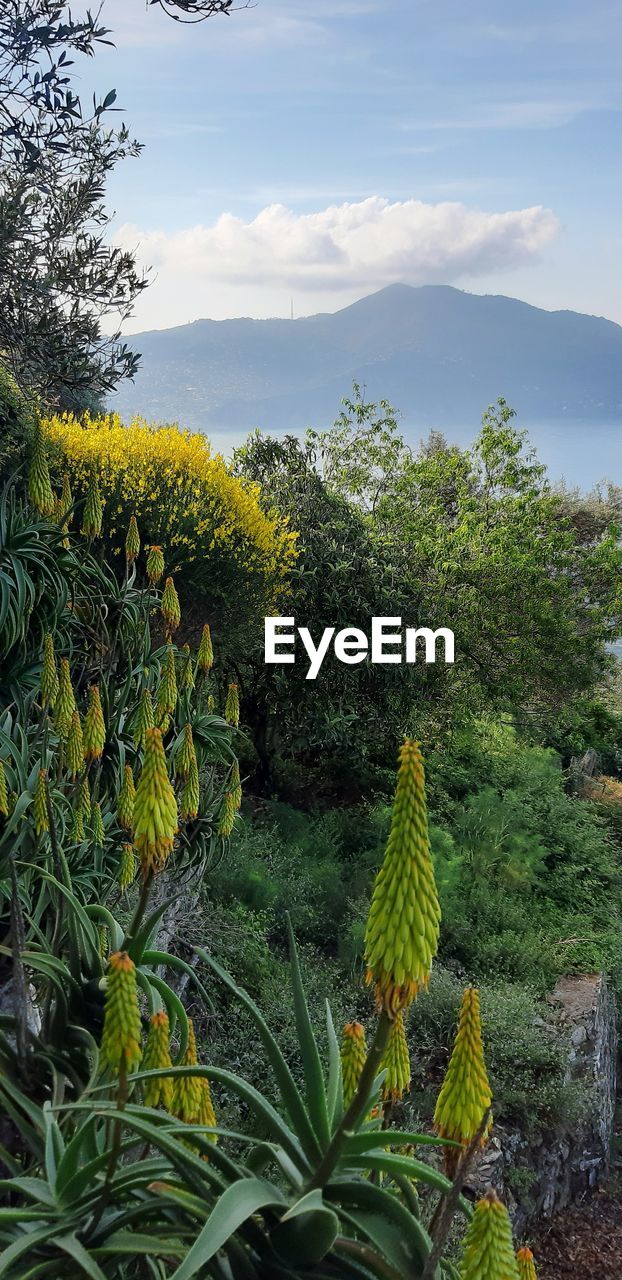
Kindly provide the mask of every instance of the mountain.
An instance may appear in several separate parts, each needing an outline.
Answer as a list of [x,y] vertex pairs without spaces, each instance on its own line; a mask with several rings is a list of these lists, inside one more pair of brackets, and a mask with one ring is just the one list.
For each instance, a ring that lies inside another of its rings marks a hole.
[[255,426],[278,433],[331,424],[354,380],[365,387],[366,399],[388,399],[401,413],[405,433],[415,438],[435,426],[459,440],[472,437],[484,408],[502,394],[517,410],[539,446],[539,434],[557,442],[562,456],[567,438],[578,442],[591,429],[617,449],[622,421],[622,327],[610,321],[569,311],[549,312],[504,296],[478,296],[447,286],[391,285],[335,313],[290,320],[200,320],[184,326],[134,335],[130,344],[142,354],[142,365],[135,384],[127,384],[110,401],[125,416],[136,413],[161,421],[177,421],[216,437],[221,447],[224,436],[240,437]]

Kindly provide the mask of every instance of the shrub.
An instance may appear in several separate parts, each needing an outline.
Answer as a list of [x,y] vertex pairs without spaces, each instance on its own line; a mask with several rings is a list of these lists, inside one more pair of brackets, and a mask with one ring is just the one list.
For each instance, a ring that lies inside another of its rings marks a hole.
[[[574,1124],[580,1118],[585,1099],[578,1095],[576,1086],[565,1082],[566,1052],[563,1038],[555,1024],[550,1008],[528,987],[496,981],[480,984],[480,993],[486,1061],[493,1094],[495,1120],[518,1129],[525,1136],[532,1136],[554,1126]],[[441,965],[435,965],[427,996],[414,1006],[408,1025],[409,1038],[417,1050],[413,1062],[415,1076],[412,1107],[430,1120],[438,1087],[447,1064],[448,1052],[465,981]]]
[[235,839],[227,861],[220,866],[210,890],[215,900],[240,902],[252,911],[262,913],[268,924],[272,938],[282,943],[285,939],[284,924],[285,913],[289,912],[298,937],[321,946],[328,951],[335,951],[346,904],[341,863],[330,832],[330,818],[312,821],[300,815],[302,820],[296,836],[285,841],[275,825],[247,828]]
[[220,455],[212,456],[207,438],[172,426],[155,426],[137,418],[125,427],[116,414],[79,420],[67,414],[48,419],[43,425],[50,443],[57,477],[68,470],[75,498],[84,499],[95,476],[104,499],[104,533],[112,553],[121,556],[130,515],[136,515],[144,542],[163,546],[169,566],[182,572],[186,597],[202,592],[231,622],[241,616],[247,621],[271,602],[287,577],[295,557],[295,535],[279,515],[261,510],[258,485],[232,476]]
[[622,976],[620,921],[622,914],[622,880],[619,851],[612,833],[616,823],[604,818],[600,806],[570,794],[556,752],[529,744],[507,728],[481,723],[434,760],[432,789],[435,817],[442,814],[442,822],[431,830],[443,910],[442,953],[478,977],[498,976],[526,982],[545,992],[559,973],[591,968],[606,968],[617,986]]

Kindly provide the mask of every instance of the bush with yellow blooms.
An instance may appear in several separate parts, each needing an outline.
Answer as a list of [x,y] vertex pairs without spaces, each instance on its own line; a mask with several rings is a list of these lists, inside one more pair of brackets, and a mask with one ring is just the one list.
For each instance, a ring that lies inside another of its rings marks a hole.
[[[136,539],[132,516],[138,526],[143,545],[155,544],[163,549],[169,572],[182,573],[185,593],[204,592],[226,619],[248,621],[254,611],[266,610],[286,582],[296,557],[296,535],[280,515],[261,509],[258,485],[234,476],[220,455],[212,453],[207,438],[172,425],[159,426],[137,418],[125,426],[115,413],[97,417],[76,418],[68,414],[50,417],[41,424],[49,448],[53,477],[68,474],[75,501],[88,505],[89,516],[95,492],[103,502],[102,529],[106,544],[121,559],[126,558],[128,530],[132,549]],[[48,494],[38,457],[34,491]]]

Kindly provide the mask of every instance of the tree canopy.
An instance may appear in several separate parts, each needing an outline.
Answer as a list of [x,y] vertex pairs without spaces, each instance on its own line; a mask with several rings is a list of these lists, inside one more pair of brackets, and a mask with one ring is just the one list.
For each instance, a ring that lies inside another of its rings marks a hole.
[[262,645],[240,658],[246,718],[255,728],[255,742],[265,774],[280,760],[306,768],[322,751],[325,779],[384,765],[404,731],[430,741],[479,707],[481,713],[502,714],[534,725],[601,680],[608,663],[605,643],[618,635],[622,619],[620,576],[622,557],[616,525],[603,522],[586,538],[569,512],[567,499],[554,491],[503,400],[485,413],[479,437],[470,449],[459,449],[435,434],[415,455],[405,445],[389,405],[367,405],[356,392],[331,431],[277,441],[257,434],[236,455],[236,468],[261,484],[262,500],[288,514],[299,535],[299,556],[283,611],[318,636],[326,626],[369,628],[371,616],[399,616],[405,626],[451,627],[456,639],[456,665],[375,666],[367,661],[354,667],[326,661],[318,679],[308,682],[304,662],[284,667],[264,665]]
[[[78,92],[78,59],[92,58],[100,45],[111,43],[111,32],[100,22],[99,11],[75,18],[69,5],[52,0],[5,0],[0,9],[0,350],[4,364],[23,388],[38,393],[46,402],[77,409],[85,402],[92,407],[123,378],[134,376],[140,358],[120,337],[121,327],[148,281],[129,252],[109,243],[108,234],[112,213],[106,203],[106,184],[111,173],[123,159],[138,156],[141,148],[125,124],[113,124],[111,113],[117,111],[114,88],[100,99]],[[153,0],[174,19],[195,20],[232,11],[230,0]]]

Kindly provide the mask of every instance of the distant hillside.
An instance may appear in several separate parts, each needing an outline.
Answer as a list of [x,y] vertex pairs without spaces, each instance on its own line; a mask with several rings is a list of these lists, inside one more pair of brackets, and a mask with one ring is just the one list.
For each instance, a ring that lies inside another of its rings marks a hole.
[[135,335],[130,342],[144,357],[135,385],[127,384],[112,402],[124,414],[138,412],[159,420],[175,420],[210,433],[244,433],[256,426],[279,432],[329,424],[337,414],[341,397],[349,392],[353,379],[365,385],[369,399],[388,398],[401,412],[405,427],[416,434],[436,426],[462,437],[467,426],[472,434],[486,405],[501,395],[519,409],[522,423],[552,426],[570,423],[573,428],[622,423],[622,327],[608,320],[567,311],[548,312],[504,296],[478,296],[447,286],[412,287],[395,284],[337,312],[293,320],[201,320],[181,327]]

